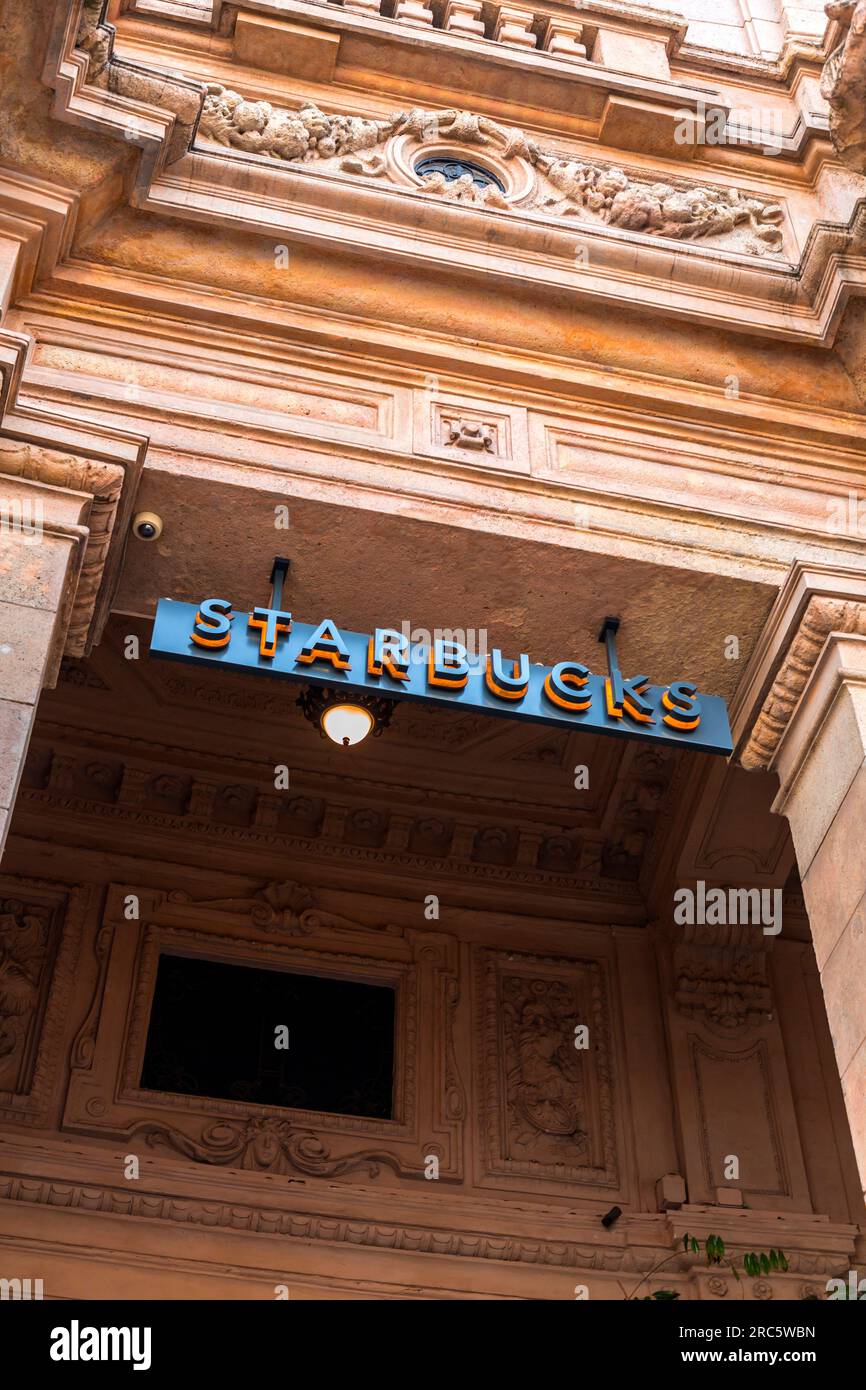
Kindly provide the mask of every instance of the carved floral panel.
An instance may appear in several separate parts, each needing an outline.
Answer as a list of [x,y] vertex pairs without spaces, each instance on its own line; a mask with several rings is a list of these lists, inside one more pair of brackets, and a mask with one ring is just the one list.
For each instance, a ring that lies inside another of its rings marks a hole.
[[487,1174],[612,1187],[620,1182],[610,993],[607,966],[604,960],[573,960],[488,950],[479,952],[476,964],[477,988],[478,1059],[483,1100],[483,1139]]
[[0,1119],[39,1126],[51,1122],[51,1101],[62,1085],[64,1076],[63,1039],[72,993],[87,892],[68,894],[64,888],[41,880],[0,878]]

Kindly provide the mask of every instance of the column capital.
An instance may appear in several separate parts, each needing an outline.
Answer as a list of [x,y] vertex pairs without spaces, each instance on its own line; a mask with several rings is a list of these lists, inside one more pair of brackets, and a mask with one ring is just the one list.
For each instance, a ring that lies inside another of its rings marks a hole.
[[[807,689],[812,697],[820,684],[827,684],[829,665],[822,657],[831,635],[866,636],[866,573],[864,569],[795,562],[777,597],[732,706],[735,758],[744,768],[778,770],[782,745],[793,731],[797,711],[804,705]],[[839,656],[835,662],[841,679],[845,661]],[[809,703],[817,715],[818,703],[812,698]]]

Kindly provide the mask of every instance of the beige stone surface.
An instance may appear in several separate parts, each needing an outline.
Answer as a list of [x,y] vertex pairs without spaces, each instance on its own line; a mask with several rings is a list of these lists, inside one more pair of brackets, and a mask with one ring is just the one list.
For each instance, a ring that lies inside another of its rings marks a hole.
[[27,745],[33,713],[32,705],[1,698],[0,703],[0,748],[2,752],[2,763],[0,767],[0,808],[9,809],[13,804],[20,771]]
[[[793,783],[787,786],[784,803],[785,814],[792,824],[801,876],[806,875],[854,780],[862,768],[866,757],[866,687],[843,684],[839,688],[825,716],[813,733],[814,741]],[[866,639],[861,640],[866,653]]]
[[854,779],[840,808],[822,842],[820,850],[811,863],[803,879],[803,889],[809,911],[819,968],[823,968],[862,895],[866,884],[866,845],[861,831],[866,815],[866,763]]
[[[842,1087],[847,1109],[853,1142],[857,1154],[864,1193],[866,1193],[866,1115],[866,1038],[863,1039],[857,1052],[851,1060],[842,1076]],[[859,953],[861,962],[863,951],[862,945]]]
[[[43,499],[36,492],[35,501],[31,501],[32,490],[22,489],[13,501],[6,480],[0,476],[0,510],[6,508],[6,521],[19,528],[13,533],[0,531],[0,601],[18,606],[55,612],[60,605],[67,579],[71,547],[67,539],[46,534],[45,525],[51,526],[53,519],[50,514],[46,518]],[[81,501],[76,499],[68,509],[70,521],[76,524],[81,514]],[[24,510],[12,511],[15,502]]]
[[856,1054],[866,1038],[866,992],[863,988],[863,973],[866,966],[866,894],[864,894],[838,939],[822,969],[822,983],[830,1008],[830,1026],[840,1073],[844,1077]]
[[670,67],[664,42],[647,36],[630,34],[600,26],[592,55],[592,60],[614,71],[627,72],[642,76],[663,79],[670,76]]
[[329,80],[333,74],[340,47],[339,35],[329,33],[310,25],[299,24],[255,14],[240,12],[238,16],[234,34],[234,51],[239,62],[267,70],[278,71],[316,80]]
[[34,704],[41,690],[56,623],[56,614],[49,610],[0,601],[0,690],[4,699],[27,704]]

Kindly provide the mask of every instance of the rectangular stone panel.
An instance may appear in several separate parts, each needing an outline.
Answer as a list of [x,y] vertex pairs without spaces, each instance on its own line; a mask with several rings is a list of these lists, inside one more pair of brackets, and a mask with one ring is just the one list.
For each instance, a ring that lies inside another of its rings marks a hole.
[[476,1053],[482,1099],[484,1163],[487,1175],[614,1188],[621,1179],[614,1105],[614,1063],[611,1040],[611,1011],[607,963],[602,960],[573,960],[483,949],[477,956]]
[[[748,1049],[734,1052],[715,1047],[694,1036],[690,1040],[693,1074],[698,1103],[701,1149],[706,1178],[710,1189],[734,1187],[765,1196],[788,1196],[791,1192],[773,1096],[768,1051],[763,1039]],[[730,1158],[738,1161],[737,1179],[725,1177]]]

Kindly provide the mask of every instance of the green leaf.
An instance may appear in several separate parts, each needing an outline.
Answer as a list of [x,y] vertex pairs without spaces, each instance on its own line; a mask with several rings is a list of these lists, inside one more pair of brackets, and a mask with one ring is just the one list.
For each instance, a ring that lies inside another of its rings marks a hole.
[[692,1250],[695,1254],[699,1253],[699,1245],[697,1240],[692,1236]]
[[689,1248],[690,1241],[690,1237],[687,1232],[683,1237],[683,1247],[686,1252]]
[[783,1251],[779,1250],[778,1254],[781,1269],[783,1272],[787,1272],[789,1267],[788,1262]]
[[777,1252],[775,1249],[771,1249],[769,1253],[769,1259],[770,1267],[773,1271],[777,1271],[779,1268],[779,1261]]
[[720,1258],[724,1256],[725,1252],[725,1246],[722,1237],[717,1237],[717,1247],[718,1253]]
[[760,1257],[760,1264],[762,1273],[766,1275],[770,1273],[770,1262],[766,1253],[761,1252]]

